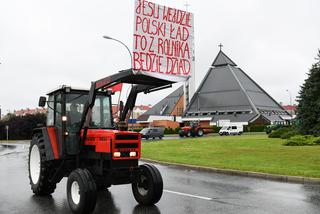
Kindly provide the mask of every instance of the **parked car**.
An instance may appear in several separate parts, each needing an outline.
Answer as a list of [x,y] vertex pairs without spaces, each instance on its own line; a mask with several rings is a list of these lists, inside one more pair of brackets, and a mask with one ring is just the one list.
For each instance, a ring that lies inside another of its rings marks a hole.
[[160,127],[150,127],[148,128],[144,128],[144,129],[140,131],[141,137],[146,139],[147,141],[150,137],[151,138],[155,139],[156,137],[160,139],[164,136],[164,129]]
[[231,125],[227,126],[223,126],[219,131],[219,133],[222,137],[222,135],[241,135],[243,132],[243,126],[241,125]]

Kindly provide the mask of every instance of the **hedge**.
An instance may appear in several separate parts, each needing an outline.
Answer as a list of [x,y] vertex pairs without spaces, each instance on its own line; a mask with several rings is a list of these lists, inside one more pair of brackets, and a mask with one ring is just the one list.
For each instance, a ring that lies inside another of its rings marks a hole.
[[46,114],[39,114],[20,116],[16,116],[12,114],[13,115],[8,115],[7,118],[0,121],[0,140],[2,140],[6,139],[6,125],[10,126],[9,127],[9,139],[12,140],[20,140],[31,139],[32,135],[32,130],[37,127],[38,124],[42,124],[45,125],[46,123]]
[[288,139],[287,139],[285,143],[283,143],[283,145],[288,146],[307,146],[320,145],[320,137],[315,137],[311,135],[297,135],[292,137]]

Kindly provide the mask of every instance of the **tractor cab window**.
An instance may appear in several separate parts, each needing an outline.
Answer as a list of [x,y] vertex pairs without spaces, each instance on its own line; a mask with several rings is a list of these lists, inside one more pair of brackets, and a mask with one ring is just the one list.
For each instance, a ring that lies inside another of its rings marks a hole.
[[80,123],[84,106],[85,103],[87,99],[87,95],[83,94],[66,94],[66,107],[67,125],[70,129],[71,128],[77,129]]
[[61,98],[61,94],[59,94],[55,96],[55,122],[56,126],[61,127],[62,125],[62,121],[61,117],[62,117],[61,113],[62,111]]
[[[90,128],[111,128],[112,126],[111,117],[110,100],[109,96],[97,95],[94,106],[92,110],[90,125]],[[84,108],[85,103],[88,98],[88,94],[72,94],[66,94],[66,108],[67,122],[67,126],[71,128],[77,128],[80,124],[81,119]]]
[[52,95],[50,95],[48,99],[48,105],[47,103],[48,107],[47,120],[47,126],[53,126],[54,124],[54,96]]
[[111,128],[112,126],[111,119],[110,102],[109,97],[103,96],[97,96],[95,102],[94,106],[92,110],[92,120],[90,124],[91,127],[94,128]]

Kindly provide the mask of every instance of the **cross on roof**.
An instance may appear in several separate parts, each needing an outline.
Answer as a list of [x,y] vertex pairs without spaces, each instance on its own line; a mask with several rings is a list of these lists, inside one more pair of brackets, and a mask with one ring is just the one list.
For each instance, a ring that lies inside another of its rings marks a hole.
[[223,45],[221,43],[217,46],[219,46],[221,52]]
[[187,13],[188,12],[188,8],[191,6],[188,2],[187,0],[186,3],[184,5],[186,8]]

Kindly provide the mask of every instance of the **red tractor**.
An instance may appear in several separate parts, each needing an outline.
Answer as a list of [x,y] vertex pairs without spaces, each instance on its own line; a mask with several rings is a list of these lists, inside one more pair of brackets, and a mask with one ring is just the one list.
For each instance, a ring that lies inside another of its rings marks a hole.
[[190,122],[189,126],[186,126],[182,127],[180,131],[179,132],[179,136],[182,137],[197,137],[195,136],[202,137],[204,135],[204,131],[203,129],[198,122]]
[[[172,82],[142,75],[134,75],[131,68],[92,83],[90,90],[86,90],[63,86],[48,93],[48,100],[44,97],[40,97],[39,106],[44,107],[46,103],[48,108],[47,124],[33,130],[33,136],[30,144],[28,165],[31,188],[34,194],[44,196],[52,194],[55,190],[56,184],[60,182],[63,177],[68,177],[67,184],[67,198],[70,209],[75,213],[89,213],[94,210],[97,196],[97,191],[106,189],[112,185],[131,184],[134,197],[139,204],[150,205],[157,203],[161,198],[163,190],[163,183],[161,175],[157,168],[150,164],[139,165],[138,161],[141,156],[141,137],[139,133],[126,131],[126,121],[135,104],[137,94],[141,92],[147,93],[165,88],[170,87]],[[130,94],[125,105],[121,110],[120,117],[121,126],[114,124],[112,116],[111,99],[112,92],[108,88],[120,83],[126,83],[133,84]]]

